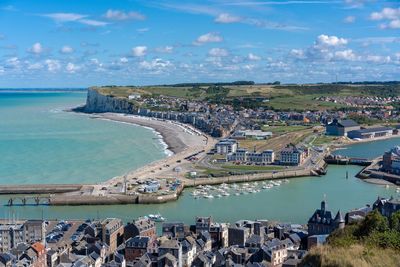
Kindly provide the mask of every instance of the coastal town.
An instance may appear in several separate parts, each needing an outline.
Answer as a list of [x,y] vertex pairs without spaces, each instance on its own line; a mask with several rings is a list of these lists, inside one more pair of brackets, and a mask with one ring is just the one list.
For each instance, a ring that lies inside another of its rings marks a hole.
[[[237,86],[237,81],[231,90],[232,85],[214,85],[199,87],[166,87],[157,88],[115,87],[93,88],[88,89],[86,105],[73,110],[86,113],[93,119],[102,119],[145,126],[157,132],[169,153],[168,157],[97,184],[67,186],[62,188],[58,185],[0,186],[1,193],[11,195],[7,204],[11,206],[23,204],[50,205],[130,204],[164,203],[177,200],[185,188],[225,184],[250,183],[249,188],[228,192],[223,190],[215,195],[205,191],[201,196],[209,198],[258,192],[280,184],[294,177],[320,176],[327,173],[327,164],[352,164],[366,166],[356,177],[371,182],[394,186],[400,184],[400,178],[395,168],[388,168],[388,162],[396,162],[397,156],[392,159],[347,158],[335,153],[336,149],[345,145],[399,137],[400,124],[395,123],[399,114],[392,108],[397,98],[370,97],[371,105],[354,106],[349,110],[331,109],[309,110],[306,105],[304,111],[289,111],[268,109],[269,98],[262,96],[262,90],[279,90],[262,86],[254,92],[256,85],[252,82],[239,82],[246,85]],[[313,85],[312,90],[325,90],[323,85]],[[366,124],[362,122],[367,118],[370,122],[376,120],[382,123]],[[247,107],[252,100],[260,107]],[[232,90],[236,90],[234,99],[228,98]],[[346,101],[360,100],[357,98],[345,97]],[[26,197],[14,196],[12,194],[26,195]],[[322,101],[318,98],[312,101]],[[268,184],[265,180],[273,181]],[[30,194],[40,195],[35,197]]]
[[141,217],[125,223],[120,219],[116,218],[77,220],[26,220],[18,221],[13,218],[0,221],[0,266],[69,267],[77,266],[84,267],[136,267],[169,266],[173,267],[192,266],[272,266],[287,267],[306,266],[308,252],[314,250],[328,242],[331,234],[356,224],[362,223],[371,213],[376,212],[387,218],[400,214],[399,200],[379,198],[373,203],[345,213],[330,210],[327,201],[323,200],[320,205],[310,217],[306,225],[276,222],[266,219],[240,220],[232,224],[214,221],[212,217],[196,217],[190,225],[180,222],[160,222],[160,217],[156,215]]

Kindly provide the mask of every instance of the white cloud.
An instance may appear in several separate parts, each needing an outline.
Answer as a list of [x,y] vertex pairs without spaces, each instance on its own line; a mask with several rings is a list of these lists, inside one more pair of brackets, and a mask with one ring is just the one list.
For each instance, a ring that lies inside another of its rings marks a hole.
[[142,57],[146,55],[147,51],[147,47],[145,46],[137,46],[133,48],[132,47],[132,52],[134,56],[138,57]]
[[28,49],[29,52],[35,54],[41,54],[44,50],[42,46],[39,42],[35,43],[34,43],[31,48]]
[[290,54],[296,58],[300,59],[304,59],[305,57],[305,55],[304,50],[300,49],[292,49],[290,53]]
[[214,21],[218,23],[222,23],[226,24],[227,23],[232,23],[239,22],[243,19],[240,17],[231,15],[227,13],[221,13],[216,17]]
[[316,46],[321,47],[334,47],[338,46],[345,45],[348,43],[348,40],[343,38],[340,38],[336,36],[330,36],[323,34],[318,36],[316,42]]
[[81,14],[75,13],[51,13],[47,14],[44,14],[40,16],[51,18],[57,23],[75,22],[87,25],[96,27],[99,26],[105,26],[109,24],[109,23],[97,20],[89,19],[88,20],[88,15]]
[[355,22],[356,21],[356,17],[354,16],[349,16],[345,17],[343,21],[346,23],[349,23],[350,24]]
[[368,62],[377,63],[387,63],[391,62],[391,57],[389,56],[370,55],[369,54],[366,58],[367,63]]
[[142,33],[146,32],[150,30],[149,28],[140,28],[136,30],[137,32]]
[[257,61],[261,60],[261,57],[256,55],[252,53],[249,53],[248,55],[248,59],[252,61]]
[[14,68],[18,68],[20,65],[20,61],[18,57],[13,57],[6,60],[6,65],[9,67]]
[[71,47],[67,45],[63,46],[60,50],[60,53],[65,54],[69,54],[74,52],[74,49]]
[[51,14],[46,14],[42,15],[42,16],[50,18],[57,22],[68,22],[77,21],[84,18],[89,17],[86,15],[75,13],[49,13]]
[[210,33],[212,32],[199,36],[195,42],[195,44],[200,45],[206,43],[215,43],[222,42],[223,40],[223,39],[220,35],[216,33]]
[[80,69],[80,67],[70,62],[66,65],[66,66],[65,70],[69,73],[74,73]]
[[227,50],[220,48],[213,48],[209,50],[208,54],[213,57],[225,57],[229,55],[227,54],[229,54]]
[[335,54],[335,59],[342,60],[354,61],[357,60],[357,57],[353,51],[354,50],[348,49],[346,50],[340,51],[336,51]]
[[370,18],[373,20],[382,20],[386,19],[389,20],[394,20],[399,18],[400,16],[400,8],[394,9],[396,8],[383,8],[382,11],[378,12],[375,12],[371,13]]
[[172,67],[174,65],[169,61],[165,61],[160,58],[156,58],[151,61],[144,61],[140,62],[139,66],[144,69],[149,70],[158,70],[163,69],[168,67]]
[[174,49],[174,47],[172,46],[166,46],[162,47],[159,47],[155,49],[157,51],[155,52],[164,53],[172,53]]
[[53,72],[54,72],[58,71],[61,67],[61,65],[59,61],[57,60],[51,59],[47,59],[46,58],[45,63],[47,67],[48,71]]
[[37,62],[38,63],[29,64],[28,67],[29,70],[38,70],[43,68],[43,65],[41,63]]
[[399,29],[400,27],[400,8],[384,8],[379,12],[375,12],[371,13],[370,18],[371,20],[378,21],[384,21],[386,22],[380,24],[380,28],[385,29],[389,28],[390,29]]
[[101,21],[89,19],[82,19],[78,21],[81,23],[89,26],[99,27],[98,26],[99,26],[102,27],[100,26],[105,26],[109,24],[109,23]]
[[104,17],[110,20],[116,20],[120,21],[129,20],[144,20],[146,17],[142,14],[141,13],[132,11],[128,12],[117,10],[108,9]]
[[122,64],[128,63],[128,59],[126,57],[122,57],[121,59],[120,57],[120,63],[124,63]]

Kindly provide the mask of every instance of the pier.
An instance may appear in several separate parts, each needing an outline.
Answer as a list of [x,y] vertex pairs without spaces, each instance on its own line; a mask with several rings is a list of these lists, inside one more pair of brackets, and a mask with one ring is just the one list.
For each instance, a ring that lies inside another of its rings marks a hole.
[[13,194],[44,194],[65,193],[79,191],[85,186],[81,184],[41,184],[27,185],[23,185],[17,184],[19,185],[0,185],[0,194],[4,195]]

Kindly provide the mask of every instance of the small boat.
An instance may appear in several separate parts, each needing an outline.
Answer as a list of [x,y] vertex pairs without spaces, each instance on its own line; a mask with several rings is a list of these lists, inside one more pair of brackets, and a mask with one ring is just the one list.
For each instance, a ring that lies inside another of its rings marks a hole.
[[218,198],[221,198],[222,196],[223,195],[219,194],[215,196]]
[[229,196],[231,195],[227,192],[222,193],[223,196]]
[[213,195],[207,194],[209,195],[204,195],[204,198],[211,199],[215,198],[214,197]]
[[147,216],[145,216],[149,219],[155,222],[164,222],[165,220],[166,219],[162,216],[160,215],[162,214],[150,214]]
[[240,193],[236,192],[238,193],[235,193],[235,196],[240,196]]

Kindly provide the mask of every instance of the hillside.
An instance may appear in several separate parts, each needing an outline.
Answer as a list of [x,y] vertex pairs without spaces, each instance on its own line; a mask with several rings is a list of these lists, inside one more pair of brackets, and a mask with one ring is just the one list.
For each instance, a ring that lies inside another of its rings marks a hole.
[[366,267],[374,267],[378,266],[387,267],[396,267],[400,266],[400,212],[395,212],[389,218],[383,217],[376,209],[368,214],[364,220],[358,223],[354,223],[346,226],[343,230],[338,230],[332,233],[328,238],[327,242],[324,246],[312,248],[309,253],[303,260],[301,266],[304,267],[317,267],[321,266],[338,267],[346,266],[353,267],[365,266]]

